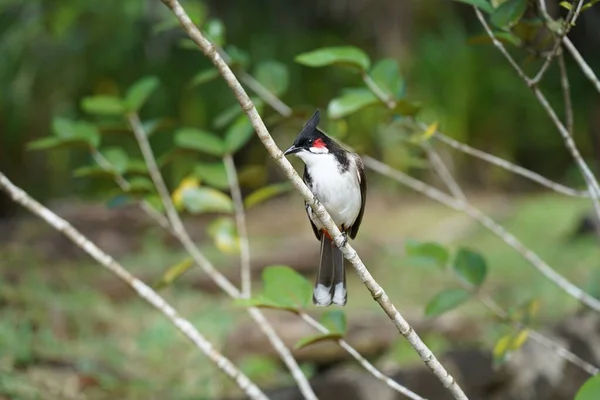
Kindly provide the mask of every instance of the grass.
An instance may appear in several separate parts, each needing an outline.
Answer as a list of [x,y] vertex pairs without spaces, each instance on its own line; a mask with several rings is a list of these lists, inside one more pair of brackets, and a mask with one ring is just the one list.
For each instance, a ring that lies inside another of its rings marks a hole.
[[[83,391],[88,399],[136,398],[153,399],[188,399],[211,398],[231,389],[231,384],[159,314],[134,296],[124,300],[112,299],[97,290],[97,282],[110,279],[107,272],[88,261],[46,266],[29,251],[0,264],[0,395],[12,399],[51,399],[76,398],[82,385],[88,385]],[[439,291],[455,284],[449,276],[436,268],[413,264],[403,256],[404,239],[439,240],[442,228],[450,220],[467,229],[457,240],[451,231],[444,241],[452,250],[465,245],[484,254],[490,271],[482,290],[507,309],[529,298],[538,298],[542,304],[535,324],[546,326],[577,309],[577,303],[559,290],[503,242],[480,226],[434,203],[408,200],[400,204],[374,202],[367,209],[364,226],[356,242],[357,250],[378,243],[377,251],[364,261],[401,311],[407,315],[421,317],[425,303]],[[500,222],[560,273],[579,286],[587,286],[594,270],[600,269],[597,245],[593,238],[569,239],[578,217],[589,208],[589,202],[553,195],[506,199],[511,211]],[[203,293],[186,286],[185,278],[163,291],[162,295],[219,348],[244,313],[222,297]],[[149,234],[141,252],[121,260],[134,274],[159,273],[186,255],[166,248]],[[501,330],[483,307],[472,300],[452,313],[468,317],[484,329],[477,342],[490,348]],[[346,311],[349,315],[364,312],[382,313],[352,271],[348,275],[350,299]],[[276,366],[263,359],[250,359],[243,363],[243,370],[261,381],[291,382],[289,376],[276,371]],[[401,339],[387,357],[398,363],[415,362],[415,354]],[[249,230],[266,239],[273,240],[284,233],[271,230],[259,214]],[[431,334],[424,338],[434,350],[441,351],[456,344],[439,335]],[[498,201],[478,197],[475,202],[494,216]],[[302,234],[312,235],[302,213],[302,206],[290,218],[306,229]],[[207,254],[218,266],[224,258],[207,245]],[[19,278],[17,283],[2,282],[1,277],[16,271]],[[293,207],[285,200],[284,207]]]

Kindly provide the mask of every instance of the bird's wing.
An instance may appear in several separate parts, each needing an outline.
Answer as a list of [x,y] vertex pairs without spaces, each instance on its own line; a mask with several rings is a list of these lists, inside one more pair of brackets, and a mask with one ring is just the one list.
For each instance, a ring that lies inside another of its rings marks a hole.
[[357,154],[353,154],[356,165],[358,180],[360,185],[361,199],[361,206],[360,211],[350,230],[350,236],[353,240],[356,236],[363,217],[366,201],[366,193],[367,187],[366,178],[364,170],[364,164],[361,158]]
[[[322,234],[320,231],[313,222],[310,217],[309,210],[310,206],[305,200],[305,210],[306,212],[317,240],[321,240],[321,236]],[[305,167],[303,175],[303,180],[306,185],[312,190],[312,181],[310,176],[307,171],[306,167]]]

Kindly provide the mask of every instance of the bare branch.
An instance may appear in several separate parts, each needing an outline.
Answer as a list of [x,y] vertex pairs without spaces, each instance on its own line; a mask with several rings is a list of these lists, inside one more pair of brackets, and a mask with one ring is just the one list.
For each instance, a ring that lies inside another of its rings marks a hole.
[[477,221],[500,238],[516,251],[547,278],[567,293],[589,307],[600,312],[600,300],[599,300],[588,294],[555,271],[535,253],[528,248],[502,226],[476,208],[461,200],[453,198],[433,187],[421,181],[411,177],[373,158],[366,156],[362,156],[366,166],[403,184],[429,197],[446,205],[451,208],[465,213]]
[[[558,33],[552,50],[547,56],[544,63],[534,78],[528,80],[528,85],[531,86],[539,84],[550,65],[553,59],[559,52],[562,40],[568,33],[575,20],[577,19],[581,10],[581,6],[583,5],[583,0],[579,0],[577,7],[571,7],[567,16],[565,19],[561,32]],[[544,0],[540,0],[540,2],[544,2]],[[545,10],[545,4],[543,6]]]
[[288,178],[312,208],[346,258],[355,268],[359,276],[374,298],[394,323],[398,330],[409,342],[420,356],[423,361],[432,371],[456,399],[466,399],[467,397],[451,375],[445,369],[408,323],[396,309],[383,289],[373,278],[354,249],[347,242],[325,209],[317,200],[305,184],[273,140],[251,100],[227,64],[217,52],[214,45],[204,37],[200,31],[193,23],[177,0],[160,0],[174,12],[183,28],[191,38],[214,64],[231,89],[254,128],[259,138],[273,159],[285,173]]
[[579,66],[584,75],[588,78],[595,88],[598,93],[600,93],[600,81],[592,69],[589,65],[581,55],[577,49],[573,44],[568,37],[564,37],[563,42],[565,46],[569,51]]
[[473,7],[476,14],[479,20],[496,47],[502,53],[517,72],[520,77],[527,83],[548,115],[555,125],[563,138],[565,145],[572,155],[586,182],[590,196],[594,204],[595,209],[600,210],[600,185],[579,152],[572,137],[560,120],[544,95],[536,85],[529,85],[529,80],[521,68],[519,67],[500,41],[496,39],[494,35],[480,10],[476,7]]
[[66,221],[32,198],[25,192],[13,184],[4,174],[0,172],[0,188],[8,194],[14,201],[42,219],[55,229],[63,234],[100,264],[115,275],[134,290],[139,296],[159,311],[178,329],[222,370],[229,378],[233,380],[248,397],[258,400],[268,400],[261,390],[228,359],[218,352],[216,348],[187,320],[179,315],[176,310],[151,288],[133,276],[109,255],[104,252]]
[[574,128],[574,121],[573,110],[570,92],[570,86],[568,76],[564,59],[564,53],[561,51],[558,56],[559,70],[560,68],[561,84],[563,94],[565,113],[566,127],[569,133],[573,136]]
[[[203,255],[191,239],[180,218],[171,199],[169,192],[158,167],[156,160],[141,123],[137,114],[128,114],[128,120],[133,131],[152,179],[161,198],[174,234],[179,240],[197,264],[201,266],[216,283],[223,290],[233,298],[241,298],[241,293],[227,278],[217,271],[207,258]],[[296,381],[303,396],[309,400],[318,400],[307,380],[290,351],[261,312],[255,308],[249,308],[248,312],[269,340],[288,368]]]
[[225,165],[230,188],[234,205],[237,230],[240,243],[241,282],[242,288],[242,297],[249,298],[251,294],[250,252],[244,205],[242,196],[239,184],[235,164],[232,155],[228,154],[223,157]]
[[442,181],[446,185],[453,197],[466,201],[466,197],[458,184],[450,172],[438,153],[429,142],[425,142],[420,145],[425,151],[431,164]]
[[589,197],[588,193],[584,191],[580,191],[563,185],[550,180],[530,170],[523,168],[504,159],[474,148],[466,144],[457,141],[445,135],[438,131],[434,134],[434,138],[442,142],[455,149],[463,152],[500,167],[538,183],[559,193],[575,197]]
[[[336,340],[344,350],[345,350],[369,372],[376,378],[380,380],[393,389],[411,399],[416,400],[427,400],[411,391],[385,375],[375,367],[347,342],[342,339]],[[309,315],[304,312],[300,312],[300,317],[320,332],[324,334],[331,333],[328,329]]]

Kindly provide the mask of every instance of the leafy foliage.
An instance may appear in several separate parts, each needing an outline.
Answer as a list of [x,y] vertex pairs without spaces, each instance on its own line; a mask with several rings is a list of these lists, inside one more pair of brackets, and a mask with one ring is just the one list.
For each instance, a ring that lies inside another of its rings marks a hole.
[[492,14],[490,20],[496,26],[500,28],[506,28],[514,26],[522,17],[524,15],[527,5],[527,0],[507,0],[498,6]]
[[339,47],[327,47],[300,54],[295,59],[297,63],[312,67],[321,67],[336,64],[343,64],[350,65],[364,71],[368,70],[370,65],[370,59],[361,49],[351,46],[343,46]]
[[245,145],[252,136],[254,132],[254,129],[250,122],[245,114],[237,118],[233,124],[229,127],[225,134],[225,144],[226,152],[233,154]]
[[367,106],[375,104],[379,102],[378,98],[368,89],[359,88],[355,89],[347,89],[342,96],[331,100],[328,106],[328,116],[333,119],[341,118],[353,113]]
[[341,310],[332,310],[323,314],[320,319],[320,323],[329,330],[329,333],[322,333],[306,337],[297,342],[294,347],[298,349],[305,347],[312,344],[326,340],[335,340],[343,338],[347,329],[346,314]]
[[600,375],[590,377],[579,390],[576,395],[574,400],[595,400],[600,398]]
[[452,264],[453,269],[462,280],[468,284],[476,287],[482,284],[487,274],[487,266],[485,260],[482,255],[466,248],[459,248]]
[[493,12],[493,8],[489,1],[490,0],[454,0],[460,2],[461,2],[472,5],[488,13],[492,13]]
[[527,339],[529,333],[527,329],[515,331],[503,336],[499,339],[494,347],[493,351],[494,363],[498,365],[503,363],[511,353],[519,349],[523,346]]
[[404,89],[404,82],[400,73],[398,62],[393,59],[383,59],[377,62],[376,62],[369,74],[375,83],[389,95],[393,98],[398,98],[402,96]]
[[164,287],[172,285],[176,279],[177,279],[190,269],[194,264],[194,260],[190,258],[186,258],[178,263],[168,268],[158,281],[154,284],[154,288],[157,290],[164,288]]
[[285,182],[269,185],[258,189],[247,196],[244,200],[244,205],[246,209],[248,209],[278,195],[291,190],[292,186],[289,182]]
[[126,107],[122,100],[114,96],[99,95],[97,96],[83,98],[81,105],[82,109],[88,113],[91,114],[106,116],[115,116],[122,115],[126,112]]
[[225,151],[225,146],[222,140],[212,133],[195,128],[181,128],[175,132],[174,137],[175,144],[179,147],[183,149],[203,152],[211,155],[222,156]]
[[125,104],[127,111],[132,111],[136,112],[140,110],[150,95],[156,90],[160,83],[157,77],[153,76],[149,76],[141,79],[132,85],[128,90],[125,97]]
[[238,253],[240,248],[239,238],[237,232],[234,220],[230,217],[220,217],[210,223],[207,229],[209,234],[213,240],[216,247],[223,253]]
[[405,251],[407,256],[411,261],[419,263],[424,263],[436,266],[444,270],[449,259],[449,253],[447,249],[441,245],[433,242],[420,242],[412,240],[405,240]]
[[439,293],[431,300],[427,304],[425,308],[425,314],[428,316],[438,316],[457,307],[468,300],[471,296],[471,293],[463,289],[457,288],[453,289],[448,289]]
[[261,294],[250,299],[239,301],[241,304],[260,307],[285,309],[291,311],[298,311],[305,308],[309,303],[312,293],[312,284],[296,271],[287,266],[269,266],[262,272],[263,290]]
[[193,214],[208,213],[229,213],[233,212],[233,204],[231,198],[227,195],[215,189],[208,187],[190,187],[192,188],[185,189],[182,194],[182,201],[184,206],[187,211]]

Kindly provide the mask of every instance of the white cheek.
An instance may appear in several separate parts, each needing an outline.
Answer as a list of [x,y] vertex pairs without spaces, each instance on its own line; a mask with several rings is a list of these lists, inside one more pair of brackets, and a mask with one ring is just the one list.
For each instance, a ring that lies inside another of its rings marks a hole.
[[316,154],[328,154],[329,152],[327,148],[325,147],[311,147],[310,150],[311,153]]

